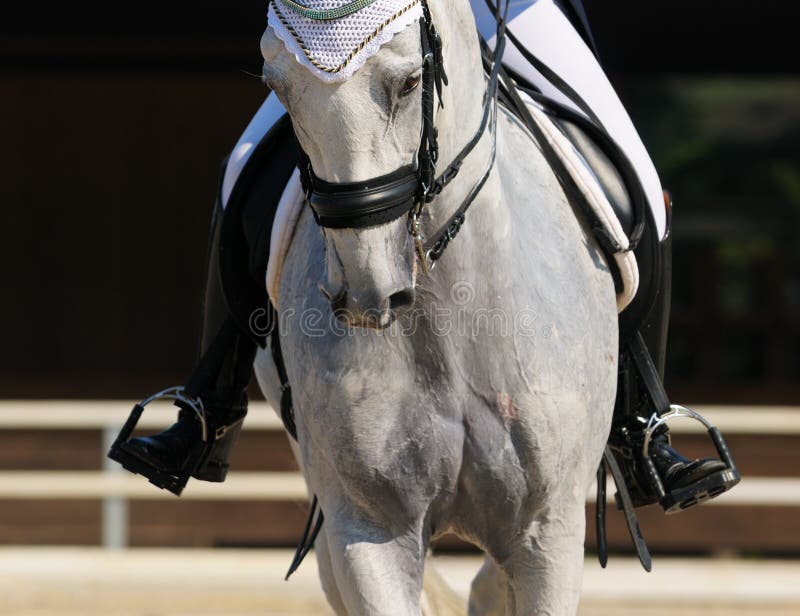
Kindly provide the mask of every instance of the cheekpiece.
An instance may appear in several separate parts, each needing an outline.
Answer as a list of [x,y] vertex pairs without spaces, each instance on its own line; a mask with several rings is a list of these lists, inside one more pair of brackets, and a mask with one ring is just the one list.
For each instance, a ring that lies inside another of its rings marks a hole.
[[345,81],[386,43],[412,23],[418,22],[423,13],[420,0],[352,0],[348,2],[340,0],[270,0],[268,16],[269,25],[299,62],[322,80],[330,82]]

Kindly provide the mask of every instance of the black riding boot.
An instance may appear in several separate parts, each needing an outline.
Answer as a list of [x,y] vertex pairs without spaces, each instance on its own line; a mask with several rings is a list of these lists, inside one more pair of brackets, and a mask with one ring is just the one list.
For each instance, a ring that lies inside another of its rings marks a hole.
[[204,398],[206,439],[204,433],[203,422],[191,408],[181,408],[176,423],[156,435],[132,438],[122,445],[123,450],[156,470],[162,475],[178,477],[184,475],[211,482],[224,482],[229,468],[229,458],[238,439],[247,410],[247,398],[244,392],[236,403],[214,403]]
[[[622,355],[620,362],[618,396],[609,444],[620,464],[634,507],[640,507],[662,501],[644,463],[644,444],[647,427],[655,412],[627,355]],[[738,479],[729,486],[723,476],[729,467],[721,460],[710,458],[690,460],[672,448],[667,424],[663,424],[654,431],[648,445],[648,456],[652,460],[666,495],[686,494],[676,502],[671,502],[665,509],[667,513],[675,513],[721,493],[736,483]]]
[[[650,438],[645,452],[645,441],[651,422],[669,410],[669,403],[664,396],[653,396],[648,389],[640,366],[642,353],[635,357],[637,345],[645,346],[652,360],[651,374],[663,382],[671,287],[671,240],[667,238],[657,246],[656,261],[660,274],[656,289],[651,288],[644,290],[656,296],[636,335],[620,340],[620,353],[618,391],[609,443],[621,468],[634,505],[638,507],[660,502],[666,513],[675,513],[718,495],[739,482],[738,473],[720,460],[712,458],[690,460],[672,448],[667,424],[663,423],[650,430]],[[645,462],[646,456],[650,459],[663,487],[663,494],[659,494],[658,482],[653,480]]]
[[[247,410],[247,390],[257,345],[237,327],[230,316],[220,284],[219,267],[220,224],[218,215],[212,224],[204,313],[201,358],[185,388],[174,388],[165,395],[156,395],[151,399],[172,398],[180,409],[177,422],[158,434],[142,437],[131,437],[130,432],[138,419],[131,419],[108,455],[131,471],[146,476],[153,484],[179,495],[190,477],[213,482],[224,482],[229,466],[229,457],[240,433]],[[148,401],[136,406],[141,410]]]

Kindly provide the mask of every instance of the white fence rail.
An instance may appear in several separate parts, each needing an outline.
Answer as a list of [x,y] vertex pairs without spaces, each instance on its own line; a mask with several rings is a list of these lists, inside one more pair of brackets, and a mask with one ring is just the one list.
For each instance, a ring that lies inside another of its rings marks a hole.
[[[107,400],[46,400],[42,401],[26,400],[0,400],[0,429],[93,429],[110,428],[117,430],[127,417],[133,405],[131,401]],[[727,435],[738,434],[800,434],[800,407],[736,407],[707,405],[691,407],[704,415]],[[244,429],[283,429],[280,419],[266,402],[252,402]],[[175,407],[165,403],[149,406],[142,417],[139,426],[145,429],[165,427],[175,419]],[[671,425],[671,430],[676,433],[697,431],[698,423],[677,421]]]
[[[97,499],[103,502],[102,528],[103,544],[108,548],[121,548],[127,546],[128,524],[128,500],[170,499],[174,496],[149,484],[144,478],[127,473],[104,456],[131,410],[132,403],[127,401],[48,401],[13,400],[0,402],[0,430],[100,430],[103,434],[103,471],[0,471],[0,499]],[[182,499],[231,501],[240,500],[301,500],[307,497],[303,478],[298,472],[233,472],[223,485],[192,481],[184,491]],[[800,435],[800,409],[788,407],[738,407],[705,406],[696,408],[727,435]],[[717,506],[800,506],[800,478],[746,477],[734,491],[708,504]],[[280,420],[267,403],[251,403],[245,430],[283,430]],[[175,407],[165,403],[147,407],[138,427],[148,430],[157,430],[170,424],[175,419]],[[670,427],[674,433],[702,432],[702,426],[696,422],[678,421]],[[586,502],[594,501],[593,489]]]

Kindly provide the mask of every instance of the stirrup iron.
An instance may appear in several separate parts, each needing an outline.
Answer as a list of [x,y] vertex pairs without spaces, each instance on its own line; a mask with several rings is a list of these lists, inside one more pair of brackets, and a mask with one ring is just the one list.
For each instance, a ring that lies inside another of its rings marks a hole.
[[[122,465],[126,470],[146,477],[153,485],[179,496],[209,448],[209,434],[206,413],[202,400],[188,395],[183,387],[171,387],[157,393],[135,404],[126,422],[109,450],[108,457]],[[183,468],[176,472],[159,468],[133,454],[127,446],[146,406],[157,400],[171,400],[180,402],[183,407],[192,411],[196,416],[201,426],[202,441],[201,446],[194,447]]]
[[[700,414],[688,408],[678,405],[670,405],[667,412],[661,414],[653,413],[645,429],[642,453],[642,458],[648,483],[657,495],[659,503],[667,514],[673,514],[720,495],[737,484],[741,478],[721,431]],[[713,473],[692,484],[667,493],[650,454],[650,444],[653,436],[658,428],[676,418],[689,418],[702,423],[706,428],[720,458],[726,468]]]

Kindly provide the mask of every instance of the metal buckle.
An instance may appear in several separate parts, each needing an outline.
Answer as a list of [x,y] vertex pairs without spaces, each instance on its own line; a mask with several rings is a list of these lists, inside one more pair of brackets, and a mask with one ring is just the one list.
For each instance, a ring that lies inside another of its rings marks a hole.
[[425,274],[428,274],[431,268],[428,267],[428,263],[427,254],[424,249],[424,244],[419,225],[419,219],[416,211],[412,210],[409,217],[408,231],[412,235],[414,243],[415,251],[417,257],[420,261],[422,269]]
[[245,418],[243,415],[241,418],[230,424],[225,426],[221,426],[216,429],[215,434],[215,441],[219,440],[225,436],[229,431],[243,423]]
[[427,272],[432,272],[435,268],[438,260],[434,260],[430,257],[433,253],[433,248],[432,248],[425,252],[425,260],[427,264]]

